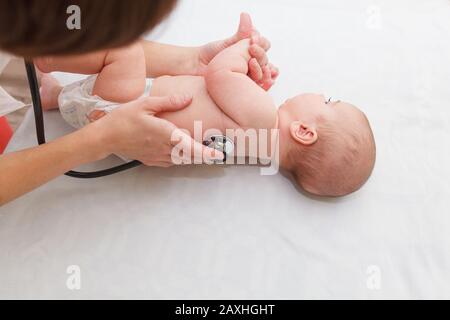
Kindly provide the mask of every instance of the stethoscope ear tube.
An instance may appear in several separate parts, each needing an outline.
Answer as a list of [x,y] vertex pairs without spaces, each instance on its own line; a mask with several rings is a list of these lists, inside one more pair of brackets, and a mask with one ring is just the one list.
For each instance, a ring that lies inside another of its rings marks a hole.
[[[43,113],[40,96],[38,80],[37,79],[35,67],[33,63],[25,60],[25,66],[29,85],[31,94],[34,112],[37,139],[39,145],[46,143],[44,122]],[[141,162],[136,160],[117,166],[103,170],[91,172],[84,172],[70,171],[65,173],[66,176],[85,179],[102,177],[110,175],[124,171],[141,165]]]
[[45,136],[44,122],[43,117],[43,113],[41,105],[41,101],[39,91],[39,87],[36,74],[35,68],[33,63],[25,61],[25,66],[29,85],[30,89],[33,107],[34,111],[36,131],[38,143],[41,145],[46,143]]

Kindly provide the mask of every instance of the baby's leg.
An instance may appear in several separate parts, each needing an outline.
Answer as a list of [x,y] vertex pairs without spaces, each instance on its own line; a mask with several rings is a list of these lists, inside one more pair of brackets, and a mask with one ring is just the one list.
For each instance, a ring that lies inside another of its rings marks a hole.
[[97,52],[78,56],[40,58],[35,60],[37,67],[44,72],[61,71],[66,72],[86,74],[99,74],[94,86],[93,94],[99,96],[105,100],[122,103],[131,101],[139,97],[143,94],[145,87],[145,58],[142,46],[138,43],[123,48]]
[[[59,107],[58,103],[58,99],[61,92],[63,88],[55,78],[50,74],[44,74],[41,79],[41,83],[40,92],[42,107],[44,110],[48,110],[55,109]],[[106,115],[106,112],[101,110],[94,110],[87,115],[90,122],[93,122],[101,118]]]
[[40,89],[40,93],[42,108],[45,110],[49,110],[58,108],[58,99],[59,95],[63,88],[55,78],[50,74],[43,74],[40,81],[41,84]]
[[105,100],[121,103],[129,102],[138,98],[144,93],[146,82],[146,65],[144,52],[142,46],[138,43],[122,49],[118,49],[109,51],[105,58],[104,66],[98,76],[93,89],[93,94],[99,96]]
[[248,71],[248,64],[251,58],[249,51],[250,40],[242,40],[218,54],[208,65],[206,76],[206,85],[209,94],[222,111],[242,127],[255,128],[268,128],[274,125],[274,119],[276,116],[276,108],[269,94],[264,90],[247,75]]

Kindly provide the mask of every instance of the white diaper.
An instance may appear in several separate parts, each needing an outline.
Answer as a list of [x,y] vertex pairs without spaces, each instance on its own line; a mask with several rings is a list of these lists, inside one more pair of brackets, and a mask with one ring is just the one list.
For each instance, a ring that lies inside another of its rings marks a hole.
[[[97,110],[103,111],[107,113],[120,106],[118,103],[104,100],[98,96],[92,94],[93,88],[98,75],[92,75],[87,78],[64,87],[58,98],[58,102],[61,114],[65,121],[75,128],[80,128],[90,123],[88,117],[92,111]],[[146,79],[146,87],[143,96],[147,96],[149,95],[153,79]]]

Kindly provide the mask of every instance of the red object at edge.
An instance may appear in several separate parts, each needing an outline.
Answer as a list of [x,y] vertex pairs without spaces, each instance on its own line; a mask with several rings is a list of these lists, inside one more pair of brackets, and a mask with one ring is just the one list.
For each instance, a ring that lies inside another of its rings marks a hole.
[[0,117],[0,154],[2,154],[6,148],[11,138],[13,133],[11,128],[6,118],[7,117]]

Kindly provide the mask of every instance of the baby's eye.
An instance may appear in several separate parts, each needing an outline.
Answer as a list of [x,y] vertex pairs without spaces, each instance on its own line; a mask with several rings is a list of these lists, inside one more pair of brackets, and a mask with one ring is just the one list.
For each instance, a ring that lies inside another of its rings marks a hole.
[[326,102],[325,100],[325,104],[329,104],[331,101],[332,97],[330,97]]

